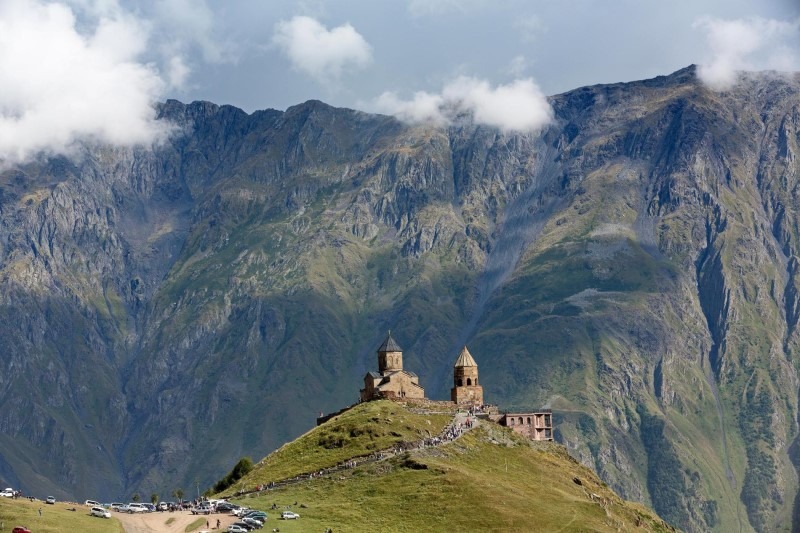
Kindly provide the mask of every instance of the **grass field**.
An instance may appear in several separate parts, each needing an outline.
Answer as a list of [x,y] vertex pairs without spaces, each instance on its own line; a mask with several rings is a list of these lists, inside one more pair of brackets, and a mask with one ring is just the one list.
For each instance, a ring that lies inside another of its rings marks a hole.
[[[9,532],[15,527],[23,525],[35,533],[57,532],[62,533],[70,532],[91,533],[123,533],[123,528],[119,521],[113,517],[108,519],[89,516],[89,508],[83,505],[60,503],[53,505],[47,505],[40,501],[31,502],[24,499],[13,500],[6,498],[0,498],[0,532],[5,533]],[[42,516],[37,512],[42,509]],[[76,511],[68,511],[74,507]]]
[[229,494],[241,488],[250,489],[256,486],[333,466],[352,458],[369,454],[403,442],[415,441],[428,436],[439,434],[452,419],[452,414],[416,414],[406,409],[400,404],[388,401],[376,401],[359,405],[340,415],[280,448],[258,463],[250,473],[223,494]]
[[[351,531],[411,532],[430,531],[675,531],[644,506],[622,500],[590,471],[572,459],[560,445],[549,443],[533,443],[504,428],[485,421],[480,427],[447,445],[415,451],[288,487],[240,497],[238,503],[266,511],[269,515],[268,528],[279,527],[281,532],[320,531],[331,528],[337,533]],[[387,417],[393,420],[384,430],[407,426],[409,416],[396,404],[377,402],[351,413],[347,423],[358,427],[365,419]],[[301,438],[303,444],[291,443],[277,452],[296,469],[302,464],[302,456],[319,457],[313,452],[314,442],[325,441],[332,429],[322,426]],[[280,511],[289,508],[302,516],[298,521],[279,521]],[[274,453],[264,461],[277,467]]]

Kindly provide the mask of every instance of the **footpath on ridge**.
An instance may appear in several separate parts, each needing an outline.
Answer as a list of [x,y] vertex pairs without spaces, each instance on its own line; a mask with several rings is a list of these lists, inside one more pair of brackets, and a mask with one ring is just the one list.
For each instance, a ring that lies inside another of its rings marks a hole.
[[475,415],[459,411],[454,416],[451,422],[439,435],[405,443],[401,443],[385,449],[377,451],[365,456],[356,457],[334,466],[267,483],[250,490],[242,489],[234,493],[236,497],[257,493],[308,481],[316,478],[330,475],[338,472],[355,468],[362,465],[386,460],[411,450],[431,448],[443,445],[452,442],[481,423]]

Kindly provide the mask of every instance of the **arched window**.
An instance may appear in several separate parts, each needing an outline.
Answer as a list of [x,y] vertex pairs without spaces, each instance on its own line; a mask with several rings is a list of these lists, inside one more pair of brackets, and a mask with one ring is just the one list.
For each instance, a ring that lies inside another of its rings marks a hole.
[[514,420],[512,416],[510,419],[509,417],[509,425],[513,426],[514,424]]
[[518,422],[520,425],[523,424],[523,418],[521,417],[519,417]]
[[463,381],[462,378],[458,378],[457,382],[457,386],[461,387],[463,385]]
[[477,386],[478,384],[478,378],[476,377],[474,381],[474,385]]
[[529,417],[527,417],[527,424],[531,424],[531,418]]
[[467,378],[467,386],[471,386],[472,385],[472,381],[471,378]]

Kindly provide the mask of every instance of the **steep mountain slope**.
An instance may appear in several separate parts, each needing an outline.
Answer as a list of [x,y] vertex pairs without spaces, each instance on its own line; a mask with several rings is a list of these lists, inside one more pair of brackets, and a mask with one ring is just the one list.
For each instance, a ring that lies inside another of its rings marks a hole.
[[797,169],[800,115],[799,77],[750,76],[728,93],[704,89],[690,68],[654,80],[583,88],[551,98],[557,122],[537,135],[504,133],[463,120],[447,128],[404,125],[394,119],[310,102],[285,110],[247,114],[229,106],[169,101],[159,111],[177,130],[170,142],[151,151],[88,147],[79,160],[47,159],[0,173],[0,340],[0,476],[12,485],[82,498],[209,486],[243,454],[259,456],[308,429],[315,415],[355,401],[363,374],[376,365],[374,351],[389,327],[405,350],[405,366],[418,373],[430,397],[446,398],[454,359],[465,342],[479,363],[487,399],[508,407],[553,406],[560,440],[625,498],[644,502],[682,530],[790,530],[799,479],[792,462],[797,434],[798,250]]

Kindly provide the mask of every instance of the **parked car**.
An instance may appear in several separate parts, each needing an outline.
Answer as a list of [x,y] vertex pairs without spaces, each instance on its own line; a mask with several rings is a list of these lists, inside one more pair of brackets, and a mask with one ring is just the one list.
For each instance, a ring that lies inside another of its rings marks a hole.
[[14,490],[11,488],[7,488],[2,491],[0,491],[0,497],[8,497],[10,498],[14,496]]
[[252,530],[256,529],[256,527],[252,525],[248,524],[244,522],[236,522],[235,525],[237,525],[243,528],[248,531],[252,531]]
[[46,499],[46,504],[55,504],[56,502],[56,501],[55,497],[51,496],[48,496]]
[[167,511],[169,507],[167,502],[160,502],[157,506],[158,510],[161,511]]
[[234,504],[227,502],[221,502],[217,504],[216,509],[217,512],[229,512],[239,507]]
[[110,504],[110,509],[114,511],[120,512],[120,509],[126,505],[123,503],[115,502]]
[[248,533],[249,531],[248,529],[237,524],[233,524],[228,527],[228,533]]
[[138,513],[145,512],[149,512],[149,510],[144,504],[135,502],[133,502],[128,504],[128,508],[132,510],[128,512]]
[[26,527],[20,526],[13,528],[12,533],[32,533],[31,530]]
[[101,504],[100,503],[93,500],[86,500],[84,503],[84,505],[92,507],[97,506],[101,506]]
[[243,522],[249,526],[253,526],[257,529],[261,529],[263,526],[264,521],[253,517],[246,517],[242,519],[242,523]]
[[90,515],[103,518],[111,518],[111,514],[110,511],[100,506],[95,506],[91,508]]
[[205,505],[201,505],[201,506],[194,507],[191,509],[191,513],[196,515],[199,514],[207,514],[205,515],[211,514],[212,510],[213,509],[209,506]]
[[291,511],[285,511],[281,513],[281,518],[285,520],[296,519],[300,518],[300,515]]

